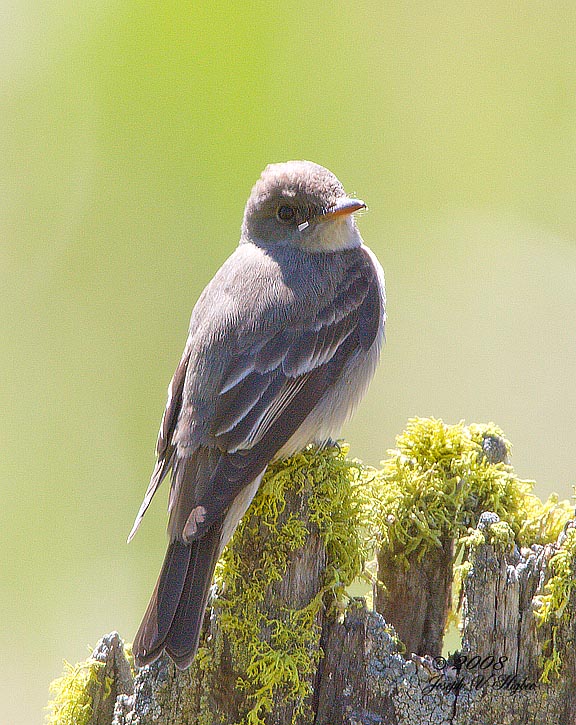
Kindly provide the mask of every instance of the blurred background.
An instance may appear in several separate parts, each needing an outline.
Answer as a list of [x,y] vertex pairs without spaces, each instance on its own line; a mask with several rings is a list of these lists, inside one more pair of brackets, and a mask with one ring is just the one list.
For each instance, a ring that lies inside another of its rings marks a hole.
[[306,157],[328,167],[371,208],[359,218],[362,233],[385,267],[389,300],[388,344],[370,394],[345,432],[353,455],[377,466],[410,416],[438,416],[451,423],[496,421],[514,443],[513,462],[520,476],[537,480],[536,493],[573,494],[576,403],[576,8],[573,2],[423,1],[235,3],[22,0],[0,3],[0,198],[1,362],[0,649],[2,653],[0,708],[2,722],[18,725],[41,722],[49,681],[60,673],[63,660],[82,660],[101,635],[115,628],[130,641],[146,605],[164,554],[166,490],[160,493],[133,544],[124,544],[153,468],[155,440],[169,382],[184,345],[190,311],[200,291],[237,244],[244,203],[262,168],[270,162]]

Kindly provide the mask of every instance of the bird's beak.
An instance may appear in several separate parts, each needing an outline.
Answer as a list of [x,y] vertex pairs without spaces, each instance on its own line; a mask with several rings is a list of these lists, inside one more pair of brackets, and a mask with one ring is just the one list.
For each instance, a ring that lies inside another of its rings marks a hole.
[[324,219],[330,219],[349,215],[361,209],[367,208],[365,203],[361,200],[348,198],[349,197],[343,197],[337,201],[337,203],[326,212],[322,217]]

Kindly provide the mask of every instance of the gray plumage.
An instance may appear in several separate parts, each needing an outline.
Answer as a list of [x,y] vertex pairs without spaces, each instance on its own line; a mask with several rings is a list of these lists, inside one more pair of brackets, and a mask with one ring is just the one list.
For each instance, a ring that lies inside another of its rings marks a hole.
[[336,436],[366,391],[377,364],[384,332],[385,302],[383,271],[371,251],[362,242],[352,214],[365,204],[348,198],[336,177],[323,167],[304,161],[267,166],[246,204],[240,244],[202,293],[192,313],[189,334],[182,358],[171,383],[157,444],[158,461],[129,539],[133,536],[157,488],[171,469],[172,481],[169,504],[169,548],[156,588],[133,645],[137,665],[149,664],[165,649],[179,667],[188,667],[196,651],[215,562],[253,498],[268,463],[275,458],[291,454],[312,442],[322,443]]

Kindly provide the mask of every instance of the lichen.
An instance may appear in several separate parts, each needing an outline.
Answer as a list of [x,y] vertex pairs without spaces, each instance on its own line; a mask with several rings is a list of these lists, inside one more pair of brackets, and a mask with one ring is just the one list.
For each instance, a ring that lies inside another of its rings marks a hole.
[[414,552],[420,561],[431,547],[441,546],[441,538],[448,537],[457,540],[470,535],[483,511],[492,511],[511,528],[518,545],[551,542],[570,516],[570,505],[552,496],[544,505],[532,492],[533,482],[520,479],[506,461],[494,462],[485,453],[485,440],[497,438],[508,454],[511,445],[496,424],[448,425],[438,419],[412,418],[403,433],[397,437],[397,448],[390,451],[381,471],[372,474],[373,523],[380,537],[380,544],[385,546],[408,566],[408,557]]
[[549,625],[551,630],[551,637],[543,646],[544,653],[541,663],[542,669],[541,682],[548,683],[551,678],[559,677],[562,664],[561,650],[563,649],[559,641],[559,632],[570,616],[569,604],[576,588],[576,580],[574,576],[574,568],[576,557],[576,528],[569,528],[562,544],[559,549],[550,560],[549,566],[553,575],[545,586],[545,594],[538,598],[539,608],[534,612],[540,625]]
[[544,545],[556,542],[566,523],[574,514],[574,506],[567,500],[559,501],[558,495],[553,492],[544,503],[536,496],[532,494],[526,494],[523,504],[526,518],[521,527],[519,534],[519,544],[526,546],[534,544]]
[[407,428],[397,439],[397,448],[389,452],[389,458],[383,462],[383,468],[375,477],[374,506],[376,513],[377,528],[381,533],[382,543],[407,566],[410,554],[415,553],[420,561],[431,547],[441,546],[441,537],[458,538],[468,533],[468,528],[475,526],[479,515],[484,511],[493,511],[510,524],[516,534],[520,529],[522,521],[520,512],[522,499],[529,489],[529,483],[518,479],[506,463],[491,463],[483,454],[482,441],[487,435],[500,436],[508,450],[510,446],[494,423],[483,426],[447,425],[442,420],[413,418],[409,422]]
[[[501,546],[543,544],[555,541],[559,532],[571,515],[572,509],[568,501],[559,502],[554,494],[544,504],[532,492],[533,482],[520,479],[508,462],[511,445],[495,423],[466,425],[462,422],[448,426],[442,420],[429,418],[413,418],[396,440],[396,447],[382,464],[382,470],[365,472],[371,504],[369,526],[376,544],[390,553],[398,563],[408,569],[411,562],[420,562],[432,548],[441,547],[446,538],[454,540],[454,579],[452,608],[447,623],[454,624],[457,620],[457,611],[461,598],[461,585],[469,569],[468,551],[489,539],[492,544]],[[496,513],[500,520],[484,533],[476,529],[480,515],[486,511]]]
[[[48,705],[48,713],[46,719],[46,725],[85,725],[91,720],[93,709],[93,699],[95,690],[100,688],[99,674],[105,665],[90,657],[86,661],[73,665],[65,662],[65,671],[63,675],[52,682],[49,689],[53,698]],[[104,687],[104,697],[108,696],[111,691],[112,682],[110,678],[105,678]]]

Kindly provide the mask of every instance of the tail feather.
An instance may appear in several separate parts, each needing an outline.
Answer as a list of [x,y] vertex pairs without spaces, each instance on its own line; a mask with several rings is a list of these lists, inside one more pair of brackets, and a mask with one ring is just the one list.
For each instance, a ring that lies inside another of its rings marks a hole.
[[196,653],[213,573],[220,550],[221,526],[217,524],[210,529],[203,538],[188,544],[176,539],[170,542],[157,584],[133,644],[133,650],[136,664],[140,667],[155,661],[165,648],[179,668],[183,669],[189,666]]
[[201,540],[191,543],[192,553],[180,600],[169,632],[164,644],[167,652],[179,668],[184,669],[190,665],[195,655],[197,650],[209,594],[212,578],[220,551],[222,524],[215,524]]
[[153,661],[160,655],[174,618],[180,600],[191,558],[191,547],[180,541],[177,540],[170,542],[158,580],[147,609],[133,643],[133,648],[136,664],[140,667]]

